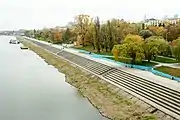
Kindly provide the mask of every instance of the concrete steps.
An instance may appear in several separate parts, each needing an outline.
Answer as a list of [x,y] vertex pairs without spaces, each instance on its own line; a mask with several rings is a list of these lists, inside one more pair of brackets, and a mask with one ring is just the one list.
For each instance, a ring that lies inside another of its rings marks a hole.
[[110,70],[111,68],[112,70],[112,68],[106,65],[99,63],[93,61],[85,58],[83,58],[79,56],[75,55],[71,53],[69,53],[65,51],[64,51],[59,54],[57,55],[59,55],[69,60],[70,60],[75,63],[81,66],[82,67],[83,67],[99,75],[100,75]]
[[151,101],[151,105],[156,108],[165,113],[169,115],[174,119],[180,120],[180,92],[169,88],[154,82],[134,75],[126,72],[122,70],[111,67],[94,61],[77,55],[64,51],[60,51],[60,49],[35,41],[31,41],[34,43],[54,53],[56,53],[60,56],[63,57],[68,60],[96,74],[101,76],[106,79],[113,82],[130,91],[144,98],[148,101]]
[[163,112],[170,113],[174,116],[173,117],[180,119],[180,93],[178,92],[160,85],[143,79],[137,78],[137,79],[132,75],[126,74],[126,73],[119,70],[117,70],[107,75],[103,75],[103,77],[116,83],[117,84],[118,84],[140,95],[153,102],[159,106],[166,108],[165,112],[163,109]]

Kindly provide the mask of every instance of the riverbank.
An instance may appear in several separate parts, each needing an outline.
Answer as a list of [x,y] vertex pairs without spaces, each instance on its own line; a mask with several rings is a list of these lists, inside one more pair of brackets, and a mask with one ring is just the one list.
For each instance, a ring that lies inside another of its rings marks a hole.
[[151,114],[147,112],[144,108],[140,106],[135,104],[133,101],[126,98],[117,91],[117,87],[113,86],[97,77],[77,67],[62,59],[58,58],[54,55],[31,43],[27,41],[23,41],[23,44],[28,47],[35,52],[44,59],[48,64],[52,65],[58,69],[61,72],[65,74],[67,78],[66,81],[70,84],[76,87],[84,97],[88,98],[88,99],[100,112],[103,115],[114,120],[156,120],[156,118]]

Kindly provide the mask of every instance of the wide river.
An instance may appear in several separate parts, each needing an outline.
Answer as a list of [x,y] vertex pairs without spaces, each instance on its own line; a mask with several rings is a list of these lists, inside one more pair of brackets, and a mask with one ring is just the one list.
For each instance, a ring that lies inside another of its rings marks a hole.
[[29,50],[21,50],[20,47],[22,45],[14,44],[9,44],[10,37],[4,36],[0,36],[0,120],[107,120],[106,118],[102,117],[98,111],[91,105],[87,99],[82,97],[78,92],[77,89],[65,82],[65,75],[59,72],[54,67],[49,65],[35,53]]

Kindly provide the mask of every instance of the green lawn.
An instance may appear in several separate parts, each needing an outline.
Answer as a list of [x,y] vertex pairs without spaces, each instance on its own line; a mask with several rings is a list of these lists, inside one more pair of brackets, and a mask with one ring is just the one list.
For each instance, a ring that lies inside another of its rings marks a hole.
[[141,61],[143,62],[138,64],[138,65],[149,66],[154,66],[158,64],[156,63],[145,61]]
[[170,58],[169,59],[167,58],[162,57],[158,56],[157,56],[155,60],[155,61],[165,63],[177,63],[177,61]]
[[166,67],[167,66],[162,66],[154,69],[168,74],[169,74],[173,76],[180,77],[180,69],[176,68]]
[[[118,61],[121,62],[130,64],[131,62],[132,61],[128,58],[118,58]],[[112,60],[114,60],[114,57],[105,57]]]
[[41,41],[46,41],[44,38],[40,37],[38,38],[34,38],[37,39]]
[[92,46],[88,46],[84,47],[80,46],[81,47],[72,47],[76,49],[84,50],[98,54],[102,55],[108,55],[112,56],[113,54],[110,52],[106,52],[104,48],[104,51],[102,51],[99,53],[97,53],[97,50],[94,50]]
[[[158,64],[156,63],[146,61],[142,61],[142,63],[136,63],[136,65],[150,66],[153,66]],[[118,61],[121,62],[130,64],[131,62],[130,58],[119,58]],[[114,60],[114,57],[106,57],[106,58]]]
[[[100,52],[102,53],[97,53],[97,50],[94,50],[92,46],[88,46],[84,47],[80,46],[78,47],[74,47],[72,48],[84,50],[98,54],[104,55],[108,55],[112,56],[114,55],[110,52],[105,52],[105,50],[103,51]],[[159,56],[158,55],[154,61],[165,63],[177,63],[177,61],[170,58],[169,59],[167,58],[161,57]],[[138,65],[151,66],[158,65],[156,63],[150,62],[150,63],[146,61],[141,62],[143,63],[138,63]],[[131,63],[130,59],[125,58],[125,59],[120,58],[118,61],[126,63]],[[114,61],[114,58],[110,58],[108,59],[113,59]]]

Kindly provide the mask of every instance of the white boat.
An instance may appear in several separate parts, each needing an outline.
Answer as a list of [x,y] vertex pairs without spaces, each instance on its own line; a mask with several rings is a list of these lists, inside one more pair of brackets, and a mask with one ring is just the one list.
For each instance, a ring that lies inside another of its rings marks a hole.
[[19,44],[21,42],[18,40],[12,39],[8,42],[11,44]]
[[22,49],[28,49],[28,47],[24,46],[19,47]]

